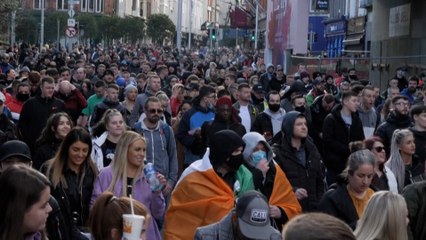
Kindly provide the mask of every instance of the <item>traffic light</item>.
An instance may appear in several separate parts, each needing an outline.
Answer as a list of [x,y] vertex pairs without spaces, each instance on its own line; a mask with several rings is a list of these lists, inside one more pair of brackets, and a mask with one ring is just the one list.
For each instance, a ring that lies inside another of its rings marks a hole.
[[255,31],[252,31],[251,36],[251,41],[255,41]]
[[212,40],[216,40],[216,29],[212,29],[211,31],[212,33],[211,38]]

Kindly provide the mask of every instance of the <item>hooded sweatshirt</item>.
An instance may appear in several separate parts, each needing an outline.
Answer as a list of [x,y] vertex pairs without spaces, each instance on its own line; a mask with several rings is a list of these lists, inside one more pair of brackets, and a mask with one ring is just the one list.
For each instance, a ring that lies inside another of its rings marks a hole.
[[165,176],[167,180],[173,187],[177,180],[178,165],[177,167],[177,159],[176,144],[172,128],[162,121],[159,121],[155,129],[150,129],[147,127],[143,120],[135,124],[135,130],[139,133],[143,135],[146,140],[146,158],[147,162],[152,162],[154,165],[156,170]]
[[294,148],[291,144],[295,122],[298,117],[305,116],[297,111],[291,111],[284,116],[282,127],[283,136],[280,143],[274,145],[273,148],[276,155],[275,159],[283,170],[295,191],[299,188],[302,188],[306,190],[308,194],[307,198],[298,200],[304,211],[313,211],[317,209],[317,206],[324,192],[324,188],[322,168],[321,157],[315,145],[309,136],[302,140],[302,144],[299,149]]

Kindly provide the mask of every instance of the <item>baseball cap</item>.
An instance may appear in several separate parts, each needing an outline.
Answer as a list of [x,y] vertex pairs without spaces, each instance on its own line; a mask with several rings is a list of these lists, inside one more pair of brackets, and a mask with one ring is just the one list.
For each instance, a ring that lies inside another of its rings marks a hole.
[[276,67],[276,71],[283,71],[283,69],[282,65],[277,65]]
[[29,161],[32,161],[31,156],[30,150],[27,144],[24,142],[17,140],[12,140],[6,142],[0,146],[0,162],[2,162],[9,158],[14,157],[18,157],[16,156],[22,157]]
[[242,234],[246,237],[252,239],[281,239],[281,235],[279,231],[273,228],[270,223],[270,213],[268,201],[265,196],[258,192],[253,190],[244,193],[238,200],[236,206],[236,212],[238,219],[239,228]]
[[253,91],[257,93],[265,93],[265,91],[262,85],[263,84],[255,84],[253,87]]

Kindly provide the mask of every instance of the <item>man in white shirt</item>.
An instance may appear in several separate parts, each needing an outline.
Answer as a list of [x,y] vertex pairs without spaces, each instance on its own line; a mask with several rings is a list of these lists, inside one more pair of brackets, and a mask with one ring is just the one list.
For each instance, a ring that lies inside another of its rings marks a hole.
[[240,115],[242,125],[245,127],[247,133],[251,131],[251,127],[258,113],[258,109],[253,105],[250,103],[251,95],[251,89],[249,85],[245,83],[243,83],[238,86],[238,101],[233,105],[239,112],[239,117]]

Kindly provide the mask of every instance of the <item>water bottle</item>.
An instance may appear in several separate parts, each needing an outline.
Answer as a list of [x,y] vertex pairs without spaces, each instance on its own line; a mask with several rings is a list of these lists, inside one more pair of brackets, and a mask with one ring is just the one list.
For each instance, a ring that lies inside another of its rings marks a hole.
[[148,182],[152,191],[157,191],[161,190],[163,186],[160,182],[156,175],[157,174],[153,163],[150,162],[145,165],[144,172]]

